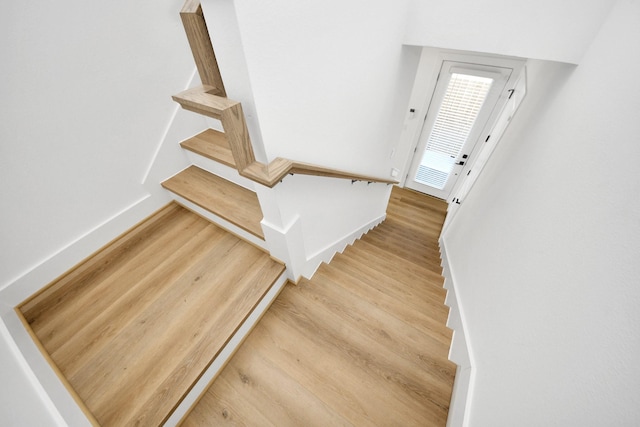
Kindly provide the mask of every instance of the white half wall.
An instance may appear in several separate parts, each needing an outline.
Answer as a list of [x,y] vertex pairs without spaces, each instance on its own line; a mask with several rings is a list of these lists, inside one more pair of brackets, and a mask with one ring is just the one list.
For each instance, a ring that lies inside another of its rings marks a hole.
[[572,63],[578,63],[604,21],[615,0],[540,0],[536,1],[522,0],[451,0],[447,1],[425,0],[411,0],[404,42],[413,45],[472,51]]
[[472,357],[474,373],[469,395],[470,404],[465,426],[570,426],[636,425],[640,416],[637,394],[640,377],[639,353],[640,297],[638,255],[640,251],[640,185],[633,163],[640,154],[640,84],[636,83],[640,68],[640,1],[620,0],[576,69],[540,62],[536,70],[528,66],[530,89],[515,120],[507,130],[484,171],[443,236]]
[[386,216],[386,208],[391,191],[390,185],[341,179],[303,175],[286,176],[283,181],[272,189],[257,185],[256,189],[263,210],[264,218],[262,224],[268,246],[272,255],[286,263],[291,280],[297,281],[301,276],[310,278],[322,262],[329,262],[336,252],[342,252],[347,245],[384,220]]

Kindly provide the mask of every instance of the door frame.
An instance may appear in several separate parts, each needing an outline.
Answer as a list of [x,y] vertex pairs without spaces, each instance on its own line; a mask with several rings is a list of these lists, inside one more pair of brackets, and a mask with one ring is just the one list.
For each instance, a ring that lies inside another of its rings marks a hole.
[[[495,111],[501,110],[507,100],[506,92],[510,77],[514,71],[512,67],[498,66],[482,64],[444,60],[442,63],[418,141],[405,177],[405,186],[445,200],[452,194],[462,176],[463,167],[474,159],[475,149],[481,139],[486,137],[485,132],[488,123],[494,121]],[[422,183],[416,180],[415,176],[422,161],[425,150],[436,120],[443,103],[445,94],[449,85],[449,81],[454,71],[475,76],[492,78],[493,82],[472,128],[460,152],[454,160],[454,165],[448,175],[444,188],[440,189]]]
[[[490,66],[511,68],[513,70],[505,86],[502,96],[512,87],[520,76],[526,62],[524,59],[472,52],[443,50],[423,46],[411,94],[408,111],[400,144],[406,147],[403,171],[399,185],[405,187],[413,158],[421,138],[423,127],[436,86],[438,76],[444,61],[475,63]],[[474,151],[469,154],[469,159],[459,173],[462,177],[470,170],[478,156],[478,151],[482,149],[482,144],[476,144]],[[501,108],[497,108],[492,112],[480,137],[491,130],[500,112]],[[454,187],[451,194],[454,195],[459,182]],[[452,202],[451,197],[447,201],[448,205]]]
[[475,159],[473,167],[466,175],[461,177],[452,191],[452,196],[447,210],[447,214],[443,225],[442,232],[446,230],[467,195],[471,190],[504,133],[514,117],[527,93],[527,73],[525,67],[522,71],[514,86],[514,90],[511,97],[503,107],[498,117],[490,129],[490,139],[482,147]]

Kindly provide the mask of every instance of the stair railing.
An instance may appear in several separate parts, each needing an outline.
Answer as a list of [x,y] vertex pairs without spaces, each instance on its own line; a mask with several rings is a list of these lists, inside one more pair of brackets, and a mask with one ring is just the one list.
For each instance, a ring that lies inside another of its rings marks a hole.
[[241,104],[226,98],[226,94],[209,34],[199,0],[186,0],[180,14],[200,77],[203,84],[172,97],[185,109],[220,120],[230,146],[239,173],[245,177],[268,187],[273,187],[289,174],[301,174],[348,179],[355,181],[362,181],[391,184],[398,183],[396,181],[378,177],[363,175],[277,157],[267,165],[256,160]]

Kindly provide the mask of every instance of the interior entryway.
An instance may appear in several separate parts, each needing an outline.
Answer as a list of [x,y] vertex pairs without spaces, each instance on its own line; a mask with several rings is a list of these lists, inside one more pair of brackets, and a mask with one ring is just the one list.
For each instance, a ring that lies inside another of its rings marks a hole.
[[431,100],[405,185],[410,188],[443,199],[448,199],[465,165],[473,160],[474,149],[479,141],[488,136],[495,116],[494,112],[499,112],[509,96],[506,86],[514,70],[507,66],[488,65],[480,63],[453,61],[446,60],[442,62],[436,85]]

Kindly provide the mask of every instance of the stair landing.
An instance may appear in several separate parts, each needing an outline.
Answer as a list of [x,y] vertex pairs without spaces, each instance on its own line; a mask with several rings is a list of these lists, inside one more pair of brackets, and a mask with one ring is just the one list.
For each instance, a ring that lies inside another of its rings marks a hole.
[[161,425],[168,418],[216,356],[284,271],[284,266],[276,262],[267,254],[173,202],[110,244],[24,303],[18,308],[48,355],[97,422],[104,426],[139,425]]

